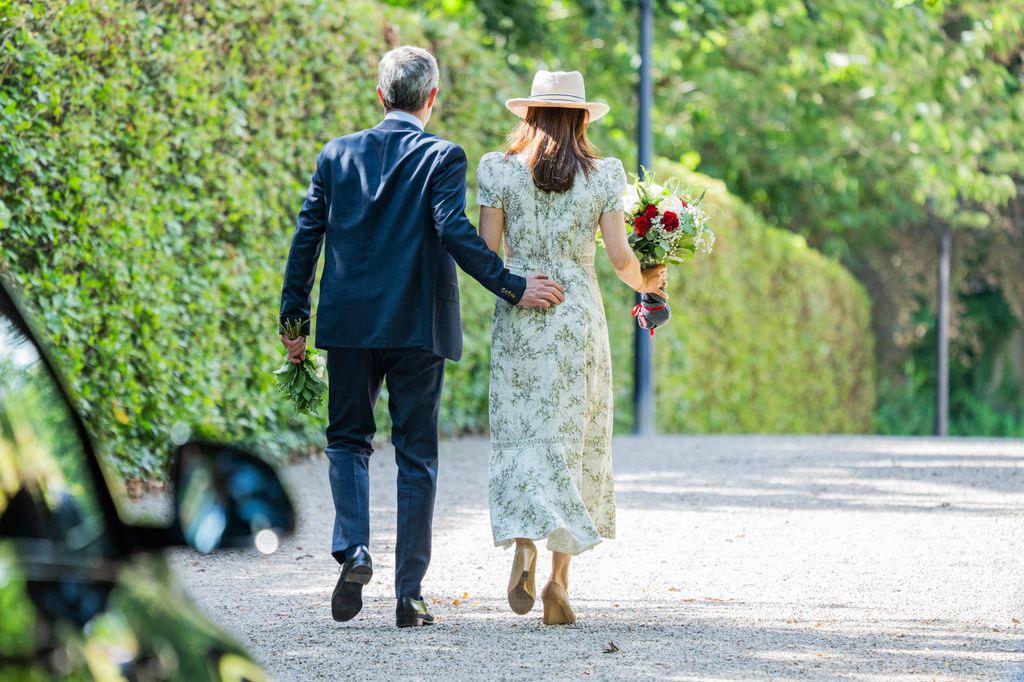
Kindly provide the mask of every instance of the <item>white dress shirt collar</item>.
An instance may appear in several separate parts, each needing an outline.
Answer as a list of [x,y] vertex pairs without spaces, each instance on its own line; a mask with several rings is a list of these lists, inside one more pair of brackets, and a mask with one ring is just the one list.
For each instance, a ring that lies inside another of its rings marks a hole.
[[424,130],[424,123],[417,117],[411,113],[399,110],[394,110],[387,113],[384,120],[390,119],[401,120],[416,125],[419,129]]

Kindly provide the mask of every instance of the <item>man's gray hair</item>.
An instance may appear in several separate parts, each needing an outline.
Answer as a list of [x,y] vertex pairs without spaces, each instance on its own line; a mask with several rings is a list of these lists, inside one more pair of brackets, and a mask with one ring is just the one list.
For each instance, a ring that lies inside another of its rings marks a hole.
[[401,46],[387,52],[381,60],[378,71],[378,86],[383,94],[384,104],[387,110],[398,110],[414,112],[423,108],[432,90],[438,86],[439,74],[437,63],[433,55],[424,49],[410,46]]

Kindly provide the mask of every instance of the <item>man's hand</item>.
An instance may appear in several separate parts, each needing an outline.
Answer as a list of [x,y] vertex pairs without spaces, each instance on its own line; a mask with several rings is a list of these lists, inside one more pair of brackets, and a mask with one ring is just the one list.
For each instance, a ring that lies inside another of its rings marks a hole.
[[667,300],[668,295],[664,288],[667,286],[667,269],[665,265],[657,265],[642,272],[643,282],[641,287],[638,291],[641,293],[646,293],[655,294]]
[[558,283],[550,279],[544,274],[537,274],[527,277],[527,285],[518,305],[525,308],[547,308],[564,303],[564,290]]
[[287,350],[288,360],[295,364],[299,364],[305,359],[306,347],[306,337],[302,336],[290,340],[286,335],[281,335],[281,341]]

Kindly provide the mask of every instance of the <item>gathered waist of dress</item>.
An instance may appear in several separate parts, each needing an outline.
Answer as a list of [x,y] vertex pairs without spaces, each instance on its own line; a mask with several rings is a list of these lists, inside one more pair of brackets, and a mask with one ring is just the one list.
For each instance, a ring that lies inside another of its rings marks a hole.
[[568,269],[575,269],[590,272],[594,270],[594,259],[584,261],[565,258],[528,258],[530,259],[512,257],[505,261],[506,268],[523,272],[537,272],[560,271]]

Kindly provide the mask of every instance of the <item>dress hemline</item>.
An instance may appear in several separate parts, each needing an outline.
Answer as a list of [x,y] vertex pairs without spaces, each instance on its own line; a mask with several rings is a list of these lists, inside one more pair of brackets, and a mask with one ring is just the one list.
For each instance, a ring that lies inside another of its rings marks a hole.
[[600,534],[596,540],[587,543],[576,541],[574,550],[569,550],[564,547],[552,547],[551,536],[560,529],[569,532],[569,528],[559,527],[547,533],[540,534],[522,533],[501,539],[495,539],[494,546],[506,549],[515,545],[517,538],[526,538],[536,542],[545,541],[546,547],[549,551],[562,553],[577,556],[591,550],[606,540],[615,540],[614,532],[608,535]]

